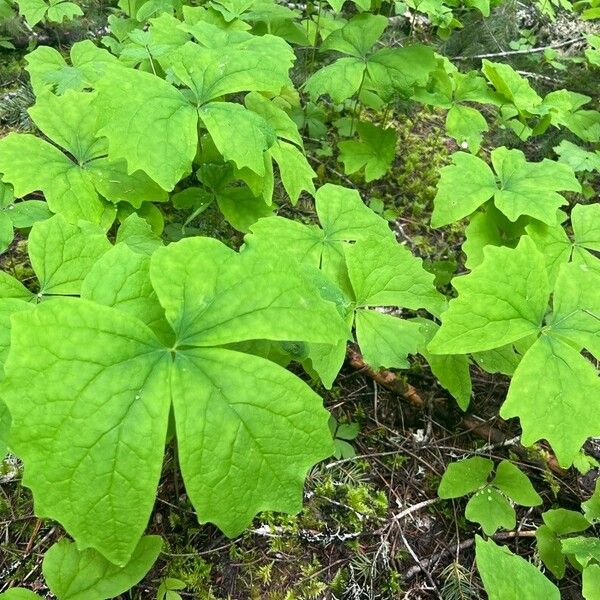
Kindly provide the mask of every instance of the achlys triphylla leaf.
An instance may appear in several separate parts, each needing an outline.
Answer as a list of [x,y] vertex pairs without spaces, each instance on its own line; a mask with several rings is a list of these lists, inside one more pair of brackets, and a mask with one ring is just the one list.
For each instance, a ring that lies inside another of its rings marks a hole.
[[560,600],[560,593],[557,587],[548,579],[531,563],[517,555],[513,554],[507,547],[497,545],[492,539],[484,541],[480,536],[476,536],[476,564],[483,581],[489,600],[506,600],[510,598],[528,598],[528,600]]
[[595,170],[600,172],[600,152],[591,152],[566,140],[562,140],[560,144],[552,148],[559,157],[559,162],[569,165],[575,172],[586,171],[590,172]]
[[364,169],[364,179],[368,182],[381,178],[387,173],[396,155],[397,134],[392,128],[384,129],[367,122],[358,122],[355,127],[360,140],[350,140],[338,142],[340,153],[339,159],[344,165],[345,174],[351,174]]
[[104,600],[115,597],[129,590],[146,575],[158,557],[162,546],[162,539],[158,536],[144,536],[140,540],[127,563],[123,566],[115,566],[94,549],[79,550],[75,543],[62,539],[51,547],[44,556],[42,570],[47,583],[52,592],[61,600]]
[[321,47],[322,51],[331,50],[346,55],[313,74],[305,84],[305,88],[313,99],[328,93],[336,103],[340,103],[362,89],[374,92],[385,102],[389,102],[395,94],[400,93],[408,98],[416,85],[426,85],[430,72],[436,67],[433,51],[426,46],[416,45],[404,48],[384,48],[373,51],[373,47],[387,26],[388,20],[384,16],[362,13],[353,17],[346,25],[328,35]]
[[296,125],[286,112],[257,92],[252,92],[245,97],[245,104],[247,108],[263,117],[274,129],[278,139],[269,149],[268,152],[278,165],[281,181],[292,203],[296,204],[301,192],[305,190],[314,196],[315,190],[313,180],[316,174],[306,159],[303,148],[303,143]]
[[546,159],[539,163],[528,163],[522,152],[501,147],[492,151],[491,157],[496,175],[484,161],[472,155],[460,152],[453,154],[453,165],[442,168],[436,196],[434,200],[435,207],[432,216],[432,226],[439,227],[454,222],[467,216],[489,199],[494,198],[495,206],[513,223],[522,215],[528,215],[550,225],[557,224],[557,209],[568,202],[557,191],[562,190],[580,192],[581,187],[572,170],[569,166]]
[[[332,453],[332,441],[321,399],[300,380],[271,361],[218,346],[246,340],[263,339],[334,343],[348,332],[332,303],[325,302],[294,265],[248,249],[240,255],[213,239],[194,237],[155,251],[150,262],[151,283],[173,329],[175,342],[164,345],[143,321],[147,313],[134,317],[119,308],[81,299],[63,298],[38,305],[27,318],[14,319],[12,344],[1,392],[13,416],[13,446],[25,464],[24,484],[32,488],[38,514],[58,520],[77,541],[79,549],[94,548],[117,566],[127,564],[146,526],[153,505],[162,464],[169,413],[173,406],[181,467],[188,494],[202,522],[213,521],[229,536],[237,535],[259,510],[298,511],[301,505],[303,480],[310,466]],[[25,392],[20,384],[25,376],[29,383]]]
[[28,228],[38,221],[42,221],[52,216],[45,202],[34,200],[15,202],[12,186],[3,182],[0,174],[0,253],[5,251],[10,245],[14,238],[14,228]]
[[344,242],[355,241],[372,237],[394,239],[387,222],[366,206],[357,191],[331,184],[326,184],[317,191],[315,197],[315,206],[321,227],[304,224],[280,217],[271,217],[259,220],[251,229],[251,235],[247,236],[245,241],[249,247],[255,247],[270,251],[282,252],[306,265],[322,269],[325,274],[345,291],[349,291],[343,250]]
[[[166,190],[171,190],[180,179],[189,172],[197,150],[199,117],[204,124],[218,149],[227,160],[232,160],[238,168],[248,168],[260,175],[264,174],[263,154],[275,141],[274,131],[268,123],[256,114],[230,102],[214,102],[218,97],[244,91],[261,91],[277,93],[285,86],[291,85],[288,74],[294,55],[289,46],[279,38],[266,35],[248,39],[224,48],[212,49],[189,42],[162,60],[163,67],[173,74],[170,79],[191,89],[193,97],[154,75],[130,69],[114,68],[98,82],[100,112],[106,116],[100,133],[108,138],[110,155],[127,161],[130,171],[141,169]],[[236,139],[236,144],[230,144],[232,134]],[[154,136],[146,136],[150,127]]]
[[484,250],[484,261],[469,275],[453,279],[453,283],[459,294],[442,316],[442,326],[430,344],[429,351],[436,353],[463,353],[487,350],[534,336],[538,338],[525,352],[514,374],[507,398],[499,413],[504,417],[520,417],[523,441],[527,445],[545,437],[554,449],[561,465],[568,466],[587,437],[600,434],[600,418],[595,411],[589,411],[588,398],[597,396],[600,385],[594,367],[578,352],[583,348],[600,356],[598,343],[600,328],[598,317],[600,278],[584,264],[566,264],[561,266],[554,291],[554,313],[544,321],[551,290],[545,268],[544,258],[529,237],[523,237],[516,248],[489,247]]
[[[138,208],[144,200],[165,200],[167,194],[142,173],[127,174],[125,162],[110,162],[106,157],[106,141],[97,138],[97,114],[93,103],[94,95],[81,92],[67,91],[63,96],[56,96],[50,93],[45,93],[29,111],[34,121],[46,136],[58,145],[56,146],[30,134],[12,133],[0,140],[0,172],[4,173],[4,180],[12,184],[18,198],[40,189],[44,194],[51,211],[62,214],[69,222],[76,222],[80,219],[93,222],[100,222],[105,210],[99,194],[114,202],[127,201]],[[58,148],[63,147],[68,155]]]
[[53,91],[58,94],[62,94],[69,89],[80,91],[93,86],[96,81],[103,75],[107,66],[117,63],[117,58],[104,49],[97,47],[90,39],[73,44],[70,53],[71,65],[68,65],[63,56],[55,49],[48,46],[40,46],[26,56],[27,65],[26,69],[29,74],[32,87],[38,98],[45,91]]
[[481,144],[483,133],[489,129],[484,117],[477,109],[464,103],[468,102],[499,105],[500,101],[498,95],[494,93],[485,80],[474,71],[467,73],[460,73],[445,59],[432,75],[427,87],[416,88],[413,98],[423,103],[441,107],[448,110],[446,117],[446,132],[461,145],[468,148],[471,153],[477,153]]
[[539,250],[544,254],[548,273],[551,283],[555,282],[562,264],[572,261],[577,264],[583,264],[600,274],[600,261],[591,252],[600,250],[600,204],[586,205],[576,204],[571,212],[571,222],[573,233],[573,242],[561,225],[550,226],[542,223],[531,223],[526,229],[528,234],[534,241]]
[[37,293],[31,292],[15,279],[4,272],[0,272],[0,298],[15,298],[35,302],[44,297],[60,295],[74,295],[79,294],[83,280],[93,265],[111,246],[103,231],[98,227],[88,223],[77,226],[69,224],[58,214],[50,219],[37,223],[32,227],[28,242],[28,252],[33,270],[38,279],[39,289]]
[[440,482],[438,493],[441,498],[455,498],[473,493],[466,506],[465,513],[466,518],[481,525],[484,532],[488,535],[492,535],[500,528],[513,529],[516,523],[516,513],[510,501],[523,506],[535,506],[541,504],[542,500],[533,487],[528,477],[517,467],[505,459],[498,464],[494,477],[490,480],[494,462],[486,458],[475,456],[449,465]]

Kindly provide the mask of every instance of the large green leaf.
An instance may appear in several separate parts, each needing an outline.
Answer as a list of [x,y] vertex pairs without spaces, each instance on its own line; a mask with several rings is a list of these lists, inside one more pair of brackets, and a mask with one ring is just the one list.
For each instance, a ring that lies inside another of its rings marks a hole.
[[103,600],[115,597],[129,590],[145,576],[158,557],[162,546],[162,539],[157,536],[145,536],[139,541],[129,561],[123,567],[114,565],[96,551],[91,549],[80,551],[75,544],[64,539],[53,545],[44,555],[43,566],[43,574],[52,592],[61,600]]
[[439,314],[446,306],[445,298],[433,287],[434,275],[425,270],[422,265],[422,260],[412,255],[408,249],[392,240],[369,239],[344,247],[349,276],[357,307],[384,306],[395,306],[412,309],[425,308],[433,314]]
[[[108,75],[97,81],[99,113],[101,117],[99,134],[108,138],[110,156],[114,159],[126,160],[129,172],[143,170],[164,189],[171,190],[182,177],[189,173],[197,148],[197,111],[188,101],[183,93],[155,75],[131,69],[116,68],[108,70]],[[148,136],[148,131],[152,131],[154,135]]]
[[[43,94],[29,111],[34,121],[45,135],[58,145],[53,145],[42,139],[29,134],[12,133],[0,141],[0,172],[4,172],[4,180],[13,184],[17,198],[38,190],[43,191],[51,211],[62,214],[69,221],[75,223],[80,219],[99,223],[105,210],[98,193],[114,202],[127,201],[138,207],[145,200],[166,200],[166,194],[143,174],[139,172],[128,175],[123,161],[109,161],[106,157],[106,145],[104,140],[98,139],[97,113],[93,104],[94,95],[70,90],[60,97],[50,93]],[[56,147],[61,146],[68,154]]]
[[492,539],[484,541],[480,536],[476,536],[476,564],[484,584],[489,600],[560,600],[560,593],[557,587],[552,583],[531,563],[517,555],[512,554],[506,547],[497,545]]
[[[309,340],[332,345],[347,336],[347,328],[333,304],[323,300],[307,278],[291,265],[282,268],[272,257],[247,250],[239,255],[213,239],[195,237],[154,252],[149,270],[153,286],[178,339],[163,344],[119,297],[119,287],[111,292],[100,283],[84,287],[112,307],[83,299],[59,298],[13,316],[13,336],[1,393],[13,416],[11,446],[25,463],[24,484],[33,490],[38,515],[58,520],[76,540],[81,551],[92,547],[117,566],[127,564],[148,522],[161,470],[167,427],[172,406],[175,414],[179,457],[188,492],[202,521],[212,520],[231,536],[240,532],[260,509],[299,510],[304,476],[311,465],[332,453],[332,443],[320,398],[298,379],[272,362],[227,349],[208,346],[263,338]],[[140,297],[146,292],[133,284],[130,291]],[[149,316],[142,308],[139,317]]]
[[581,187],[572,169],[568,165],[545,159],[540,163],[527,162],[523,153],[519,150],[509,150],[503,146],[492,151],[491,156],[496,176],[484,161],[472,155],[460,152],[453,154],[453,165],[442,168],[437,194],[434,200],[435,208],[432,217],[432,226],[439,227],[451,223],[467,216],[486,201],[493,197],[496,206],[510,221],[515,222],[521,215],[528,215],[550,225],[557,224],[557,209],[568,202],[557,192],[561,190],[581,192]]
[[32,87],[38,97],[44,91],[51,90],[60,95],[69,89],[81,91],[88,87],[92,87],[98,79],[102,77],[107,67],[117,62],[117,58],[105,49],[100,48],[90,40],[74,43],[70,51],[71,65],[67,64],[62,54],[52,47],[46,46],[40,46],[26,56],[27,70],[30,76]]
[[383,129],[366,122],[360,122],[355,126],[360,139],[343,141],[338,144],[340,151],[339,159],[344,165],[345,174],[351,174],[363,169],[366,183],[381,178],[387,173],[396,155],[397,133],[392,129]]
[[251,229],[252,235],[246,237],[247,246],[285,254],[307,265],[320,268],[335,282],[347,289],[344,249],[345,242],[375,238],[388,238],[393,240],[393,235],[387,223],[364,204],[358,192],[336,185],[326,184],[317,191],[315,197],[316,210],[322,229],[314,225],[310,226],[279,217],[272,217],[259,220]]
[[442,326],[428,347],[431,352],[445,354],[474,352],[493,349],[515,341],[539,331],[547,308],[550,290],[543,257],[529,237],[523,237],[515,249],[491,246],[484,248],[484,261],[468,275],[455,278],[453,284],[459,296],[449,302],[449,308],[442,316]]
[[523,443],[528,446],[543,438],[549,441],[561,465],[569,466],[588,437],[600,435],[600,413],[590,410],[589,399],[597,397],[600,392],[600,381],[592,364],[566,343],[550,336],[541,336],[524,356],[513,376],[506,400],[499,412],[503,418],[518,416],[521,422]]
[[[294,56],[289,46],[281,39],[271,35],[246,37],[221,48],[205,48],[191,41],[162,58],[162,64],[172,75],[169,79],[188,87],[182,91],[156,75],[126,68],[112,68],[97,82],[99,110],[104,119],[100,133],[108,138],[111,159],[126,159],[130,172],[141,169],[166,190],[172,190],[178,181],[190,172],[197,151],[198,131],[198,111],[216,146],[227,160],[233,160],[239,168],[248,167],[260,175],[264,174],[263,152],[273,144],[275,137],[271,128],[263,118],[237,104],[210,101],[245,90],[279,93],[283,87],[291,85],[288,74]],[[232,138],[238,139],[235,144],[230,143]]]
[[513,223],[520,215],[528,215],[551,225],[556,223],[557,208],[567,203],[563,196],[557,193],[560,189],[577,192],[581,191],[581,187],[574,174],[573,170],[567,165],[546,159],[538,163],[528,163],[520,150],[509,150],[502,147],[495,149],[492,153],[492,163],[499,179],[500,191],[495,193],[495,204]]

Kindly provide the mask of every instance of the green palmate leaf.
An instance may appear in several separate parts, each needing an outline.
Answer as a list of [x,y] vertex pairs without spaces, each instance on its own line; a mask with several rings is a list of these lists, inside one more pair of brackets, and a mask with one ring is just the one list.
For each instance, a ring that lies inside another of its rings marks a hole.
[[600,358],[600,321],[599,317],[600,299],[600,273],[593,271],[585,264],[570,263],[561,267],[554,290],[553,305],[553,314],[548,321],[549,327],[549,334],[571,343],[576,343],[579,348],[584,348],[591,352],[596,358]]
[[486,487],[481,490],[477,491],[470,499],[465,508],[465,517],[471,521],[480,524],[483,530],[486,535],[493,535],[499,528],[510,529],[514,529],[516,522],[516,514],[514,509],[504,495],[499,492],[495,487]]
[[436,66],[434,55],[430,47],[418,45],[402,48],[384,48],[373,51],[373,46],[386,28],[388,20],[381,15],[362,13],[355,16],[342,27],[329,34],[321,47],[322,50],[333,50],[347,55],[313,74],[306,83],[305,87],[313,99],[325,94],[330,95],[334,102],[339,103],[353,95],[361,89],[372,91],[385,102],[389,102],[398,93],[408,97],[413,93],[415,86],[426,84],[430,73]]
[[409,364],[407,358],[408,354],[415,354],[422,341],[420,326],[416,323],[385,314],[370,310],[361,309],[356,312],[355,321],[357,341],[366,362],[374,368],[408,368]]
[[460,497],[475,491],[486,485],[494,467],[492,460],[476,456],[458,462],[454,462],[449,464],[443,476],[438,489],[438,495],[442,498],[447,499]]
[[535,490],[528,477],[517,467],[507,460],[502,460],[497,467],[495,476],[491,484],[506,495],[516,503],[522,506],[536,506],[542,503],[542,499]]
[[322,228],[304,225],[298,222],[278,217],[273,217],[259,220],[251,229],[252,235],[246,237],[247,246],[259,248],[269,251],[284,252],[289,256],[307,265],[320,268],[335,282],[347,288],[348,284],[345,272],[344,242],[362,240],[372,237],[393,239],[393,235],[386,221],[377,215],[365,205],[356,191],[327,183],[319,189],[315,196],[316,211]]
[[453,279],[453,284],[459,293],[458,298],[451,300],[448,309],[442,316],[442,326],[430,344],[429,351],[442,354],[475,352],[492,349],[510,343],[539,331],[548,303],[550,288],[544,266],[544,259],[529,237],[523,237],[515,249],[491,246],[484,249],[484,260],[471,274]]
[[520,598],[531,600],[560,600],[560,593],[557,587],[553,584],[532,564],[517,555],[512,554],[507,548],[496,544],[492,539],[484,541],[480,536],[476,536],[476,563],[487,593],[489,600],[509,600]]
[[[130,171],[141,169],[166,190],[171,190],[182,177],[190,172],[197,149],[197,128],[199,116],[213,138],[214,143],[227,160],[232,159],[239,168],[248,167],[260,175],[264,174],[263,152],[273,144],[276,134],[263,118],[239,105],[211,101],[226,95],[244,91],[263,91],[277,93],[285,86],[291,86],[288,73],[294,55],[285,41],[270,35],[252,36],[222,48],[207,48],[191,42],[164,57],[161,61],[177,81],[191,89],[192,98],[159,77],[131,69],[113,68],[98,82],[100,111],[105,117],[100,133],[108,138],[111,157],[127,160]],[[239,140],[235,145],[228,143],[232,135]],[[150,127],[155,132],[150,140],[146,135]]]
[[578,533],[587,530],[590,526],[590,522],[579,512],[561,508],[545,511],[542,516],[545,524],[553,533],[559,535],[565,535],[573,533]]
[[[258,511],[267,509],[293,511],[300,509],[304,475],[314,463],[332,453],[332,441],[320,398],[291,373],[264,359],[228,349],[209,346],[259,339],[295,339],[333,344],[348,333],[333,304],[326,301],[293,266],[276,268],[269,257],[249,250],[239,255],[212,239],[194,237],[154,252],[149,269],[152,283],[177,339],[165,346],[140,318],[128,315],[118,297],[112,307],[81,299],[66,298],[40,304],[26,317],[14,315],[12,343],[1,392],[14,418],[12,438],[15,451],[25,462],[24,483],[33,489],[38,514],[58,520],[77,539],[79,549],[93,548],[117,565],[124,566],[129,560],[149,519],[160,474],[171,405],[175,416],[180,461],[187,491],[202,521],[213,521],[229,535],[237,535]],[[29,383],[26,393],[19,382],[26,378]]]
[[500,95],[507,101],[512,103],[518,111],[534,112],[537,106],[541,104],[542,99],[533,89],[526,78],[518,74],[513,68],[506,64],[500,63],[494,63],[484,59],[482,63],[482,72]]
[[566,165],[545,159],[539,163],[528,163],[521,151],[498,148],[492,152],[492,162],[500,182],[500,191],[495,193],[495,204],[513,223],[521,215],[526,214],[549,224],[556,224],[556,211],[562,205],[566,204],[566,200],[557,192],[558,190],[581,191],[581,187],[574,174],[572,169]]
[[259,197],[255,197],[244,188],[231,188],[228,192],[217,195],[217,202],[220,210],[231,225],[236,229],[245,233],[249,231],[251,226],[261,218],[272,216],[276,205],[266,205],[263,198]]
[[[126,174],[124,162],[111,162],[105,157],[106,149],[104,141],[97,139],[97,114],[92,103],[95,96],[86,93],[69,91],[62,96],[56,96],[50,93],[44,94],[30,110],[32,118],[45,135],[54,142],[56,146],[32,135],[12,133],[0,141],[0,171],[4,173],[4,180],[13,184],[16,196],[20,197],[37,190],[43,191],[51,211],[60,213],[72,223],[80,219],[99,223],[105,210],[98,193],[115,202],[127,201],[138,207],[144,200],[166,200],[166,194],[142,173]],[[64,153],[57,146],[64,148],[73,158]]]
[[52,592],[62,600],[103,600],[114,597],[129,590],[145,576],[156,560],[162,547],[162,539],[158,536],[145,536],[138,543],[128,563],[121,567],[113,564],[93,549],[78,551],[76,544],[63,539],[51,547],[45,554],[43,564],[43,574]]
[[550,336],[542,336],[526,353],[514,374],[507,398],[500,411],[502,418],[519,416],[522,428],[522,440],[525,445],[530,445],[542,438],[546,438],[552,446],[561,465],[569,466],[587,437],[600,435],[600,415],[589,409],[589,398],[596,397],[600,390],[600,384],[594,367],[568,344]]
[[449,110],[446,117],[446,132],[452,137],[461,145],[466,145],[470,152],[475,153],[479,150],[484,132],[488,131],[488,127],[487,122],[483,116],[477,109],[459,104],[455,104]]
[[363,240],[345,248],[345,253],[349,276],[357,307],[386,306],[396,306],[413,309],[424,308],[433,314],[443,311],[446,305],[444,297],[433,286],[434,276],[423,268],[421,259],[414,257],[407,248],[398,244],[392,240],[376,240]]
[[321,47],[322,50],[335,50],[342,53],[359,58],[366,58],[373,45],[377,42],[388,24],[388,19],[382,15],[374,15],[367,13],[363,13],[354,16],[344,27],[333,32],[326,38]]
[[559,162],[566,164],[572,168],[575,172],[600,170],[600,153],[588,151],[581,147],[566,140],[562,140],[560,144],[552,149],[559,155]]
[[576,559],[582,566],[586,567],[592,560],[600,562],[600,538],[579,536],[561,540],[562,549],[564,553],[574,555]]
[[58,51],[48,46],[40,46],[26,56],[27,70],[30,76],[32,87],[37,96],[48,90],[61,94],[70,89],[80,91],[93,86],[98,79],[103,76],[107,67],[118,62],[116,58],[106,50],[98,47],[90,39],[73,44],[70,53],[71,65],[69,65]]
[[561,225],[551,226],[540,223],[532,223],[527,228],[527,232],[545,256],[546,266],[551,282],[556,282],[561,266],[571,260],[576,263],[587,266],[592,270],[600,272],[600,264],[590,251],[596,251],[600,246],[600,230],[597,224],[600,217],[600,205],[576,205],[571,212],[571,221],[574,237],[573,242],[569,237]]
[[387,173],[394,159],[397,140],[397,133],[392,129],[383,129],[369,123],[357,123],[356,129],[360,140],[341,141],[338,145],[340,152],[339,160],[344,164],[344,170],[346,174],[351,174],[363,169],[366,183],[381,178]]
[[427,351],[427,346],[439,328],[434,322],[423,319],[417,319],[423,334],[423,342],[418,352],[424,356],[438,381],[456,400],[461,409],[466,410],[470,402],[472,389],[468,357],[462,354],[450,355],[436,355]]
[[497,189],[495,176],[487,164],[476,156],[462,152],[458,152],[452,155],[453,165],[442,168],[436,196],[434,201],[435,205],[431,221],[432,227],[439,227],[453,222],[467,216],[493,196]]
[[521,215],[528,215],[550,225],[557,224],[557,209],[566,202],[558,190],[581,191],[581,187],[572,170],[569,166],[545,159],[539,163],[528,163],[522,152],[501,147],[492,151],[492,162],[496,172],[496,176],[484,161],[474,156],[460,152],[453,155],[453,165],[443,168],[435,200],[435,207],[432,217],[432,226],[437,227],[448,224],[467,216],[493,196],[496,207],[511,221],[515,222]]

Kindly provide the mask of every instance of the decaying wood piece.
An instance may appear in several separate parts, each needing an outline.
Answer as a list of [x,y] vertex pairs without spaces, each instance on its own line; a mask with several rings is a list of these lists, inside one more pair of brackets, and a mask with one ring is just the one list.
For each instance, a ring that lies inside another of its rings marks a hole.
[[[393,392],[416,408],[425,408],[428,404],[413,386],[401,380],[394,372],[384,369],[376,371],[368,366],[359,352],[350,345],[346,354],[348,362],[352,367],[360,371],[372,379],[378,384]],[[503,432],[487,423],[479,420],[471,415],[465,415],[462,419],[462,426],[482,439],[494,444],[502,444],[509,439]],[[548,468],[557,475],[563,477],[568,472],[560,466],[554,454],[549,451],[546,459]],[[532,461],[526,448],[519,444],[515,444],[511,447],[522,459]]]

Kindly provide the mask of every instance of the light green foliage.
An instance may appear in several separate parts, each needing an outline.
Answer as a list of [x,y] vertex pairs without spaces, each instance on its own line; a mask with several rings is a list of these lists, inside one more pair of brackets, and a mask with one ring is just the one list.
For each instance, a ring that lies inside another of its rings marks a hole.
[[313,100],[327,93],[337,104],[364,90],[370,91],[387,103],[398,93],[406,97],[411,95],[415,87],[425,85],[430,73],[436,66],[432,50],[426,46],[416,45],[403,48],[384,48],[373,50],[373,46],[378,40],[387,26],[388,20],[385,16],[363,13],[354,16],[347,24],[329,34],[321,46],[322,51],[337,51],[345,56],[314,73],[306,82],[305,88]]
[[97,138],[97,113],[93,104],[94,95],[82,92],[68,91],[60,97],[49,93],[42,95],[30,112],[32,118],[45,135],[57,145],[52,144],[30,134],[11,133],[0,141],[0,172],[4,172],[4,180],[12,184],[18,198],[37,190],[44,192],[50,210],[61,214],[72,223],[80,219],[99,223],[105,210],[99,194],[112,202],[127,201],[138,208],[144,200],[163,200],[167,195],[141,172],[127,174],[125,161],[112,162],[106,156],[106,146],[103,140]]
[[71,66],[67,63],[62,55],[55,49],[48,46],[40,46],[26,56],[27,68],[34,92],[39,95],[48,90],[61,94],[70,89],[83,92],[84,88],[92,87],[97,80],[104,75],[105,70],[111,65],[116,63],[117,59],[107,51],[96,46],[93,42],[87,40],[73,44],[70,51]]
[[66,0],[34,0],[17,0],[20,13],[25,19],[30,27],[33,27],[45,19],[51,22],[61,23],[64,20],[71,20],[76,16],[82,16],[83,12],[77,4]]
[[143,578],[157,559],[162,546],[162,539],[157,536],[145,536],[140,540],[127,563],[122,566],[116,566],[94,550],[90,549],[79,551],[75,543],[63,539],[51,547],[44,556],[43,567],[44,576],[52,592],[61,600],[103,600],[115,597],[131,588]]
[[484,541],[480,536],[476,536],[476,563],[487,593],[490,600],[514,600],[527,598],[527,600],[560,600],[560,594],[558,588],[545,577],[535,566],[524,559],[510,552],[506,547],[500,546],[490,539]]
[[384,238],[393,239],[393,235],[386,221],[377,215],[365,205],[356,191],[327,183],[319,189],[315,196],[315,206],[321,227],[311,226],[279,217],[273,217],[259,220],[251,229],[251,234],[245,238],[249,247],[256,247],[268,251],[282,252],[306,265],[322,269],[325,274],[344,289],[348,289],[343,248],[346,242],[376,238]]
[[598,275],[585,264],[562,264],[554,289],[553,314],[544,321],[551,290],[545,268],[544,256],[538,252],[530,238],[524,236],[515,249],[488,247],[484,250],[484,260],[471,274],[453,280],[459,296],[450,302],[449,309],[442,316],[442,326],[429,346],[429,351],[440,353],[476,352],[499,347],[533,335],[541,335],[525,353],[514,373],[507,398],[499,413],[504,417],[519,416],[523,430],[523,442],[528,445],[544,437],[549,441],[562,464],[569,465],[587,437],[600,433],[600,421],[593,410],[590,414],[586,398],[597,395],[600,384],[593,365],[578,353],[583,347],[595,354],[600,353],[597,341],[600,325],[596,316],[599,304],[597,279]]
[[455,498],[463,496],[477,490],[486,484],[494,466],[491,460],[481,457],[476,456],[471,458],[449,464],[440,483],[438,490],[438,495],[442,498]]
[[469,520],[480,524],[487,535],[492,535],[500,528],[513,529],[516,523],[516,515],[510,501],[523,506],[535,506],[541,504],[542,500],[533,487],[527,476],[517,467],[505,460],[500,462],[493,478],[488,482],[493,469],[493,461],[477,456],[450,464],[443,476],[437,492],[441,498],[454,498],[473,493],[466,506],[465,517]]
[[523,152],[502,147],[493,150],[491,156],[495,174],[484,161],[474,156],[460,152],[453,155],[453,164],[442,169],[432,217],[432,226],[439,227],[451,223],[467,216],[489,199],[494,198],[495,205],[510,221],[515,222],[521,215],[528,215],[549,225],[557,224],[557,209],[567,201],[557,191],[581,191],[581,187],[570,166],[545,159],[539,163],[527,162]]
[[35,223],[46,219],[52,216],[45,203],[40,201],[30,200],[19,202],[15,202],[14,194],[10,185],[3,183],[0,178],[0,253],[5,251],[10,245],[14,238],[14,228],[29,228]]
[[427,350],[427,346],[439,328],[437,324],[432,321],[422,319],[418,319],[423,337],[423,341],[418,353],[424,356],[438,381],[456,400],[461,410],[466,410],[470,402],[472,389],[468,357],[463,354],[436,355]]
[[[292,85],[287,74],[294,58],[290,48],[281,38],[269,35],[259,37],[249,35],[240,41],[229,43],[226,48],[209,48],[190,41],[161,57],[162,65],[171,71],[175,80],[188,88],[185,93],[168,82],[152,74],[124,68],[112,68],[98,81],[100,113],[106,117],[99,132],[107,137],[111,156],[126,160],[130,171],[141,169],[166,190],[171,190],[179,180],[190,172],[197,148],[199,119],[210,133],[217,148],[227,160],[232,160],[238,168],[247,167],[260,176],[264,175],[263,153],[275,143],[275,131],[262,117],[238,104],[214,101],[224,96],[246,91],[279,93],[283,87]],[[155,133],[150,139],[145,135],[150,127]],[[232,136],[236,138],[236,144],[229,143]]]
[[568,165],[576,172],[585,171],[600,171],[600,155],[599,151],[593,152],[588,151],[581,147],[564,139],[558,146],[554,147],[554,150],[559,157],[559,161]]
[[587,600],[594,600],[600,597],[600,565],[596,564],[590,564],[584,569],[582,579],[582,591],[583,597]]
[[572,261],[577,264],[584,265],[600,274],[600,261],[591,253],[600,249],[600,204],[576,205],[571,212],[571,222],[573,233],[573,242],[569,237],[561,225],[549,226],[542,223],[532,223],[525,228],[527,232],[544,256],[547,270],[551,283],[555,282],[562,265]]
[[[12,438],[15,452],[25,461],[25,484],[32,488],[38,514],[58,520],[76,538],[81,549],[92,548],[120,567],[128,562],[146,526],[152,508],[162,464],[166,432],[171,406],[175,415],[179,459],[188,494],[202,522],[213,521],[228,535],[237,535],[260,509],[297,512],[301,505],[303,480],[308,468],[332,452],[332,442],[320,398],[295,376],[265,359],[218,347],[248,339],[294,339],[331,344],[346,336],[346,328],[333,305],[324,301],[306,278],[292,267],[276,268],[267,255],[247,250],[239,255],[213,239],[193,238],[156,250],[151,259],[150,278],[176,339],[165,346],[143,321],[145,315],[132,316],[118,306],[105,306],[86,300],[67,298],[41,304],[25,318],[14,319],[11,350],[1,391],[13,417]],[[30,383],[25,391],[20,384],[25,378]]]
[[31,231],[28,246],[29,255],[34,272],[38,278],[39,291],[35,294],[27,289],[19,282],[4,272],[0,273],[0,298],[16,298],[31,301],[47,296],[79,294],[83,279],[95,261],[112,246],[100,229],[90,224],[84,224],[80,227],[67,223],[59,214],[49,219],[35,224]]
[[23,588],[12,588],[7,591],[0,594],[0,600],[40,600],[41,597],[27,589]]
[[423,88],[417,88],[413,97],[423,103],[444,108],[448,110],[446,117],[446,133],[453,138],[463,147],[467,147],[471,153],[475,153],[479,150],[484,132],[488,130],[487,122],[479,110],[466,103],[489,104],[499,104],[499,98],[489,87],[486,81],[474,71],[462,74],[447,61],[442,63],[433,74],[427,86]]
[[390,314],[383,314],[372,309],[379,306],[390,306],[414,309],[425,308],[435,314],[444,307],[445,301],[433,286],[433,275],[423,269],[421,260],[413,256],[408,249],[390,240],[364,240],[345,247],[345,253],[355,312],[356,337],[366,362],[375,368],[384,367],[408,368],[407,355],[416,353],[423,340],[419,323],[400,319]]
[[339,159],[344,165],[345,174],[351,174],[364,169],[364,179],[368,182],[381,178],[387,173],[395,157],[397,134],[393,129],[383,129],[369,123],[361,122],[356,124],[356,130],[359,136],[359,140],[350,140],[339,142],[340,155]]

